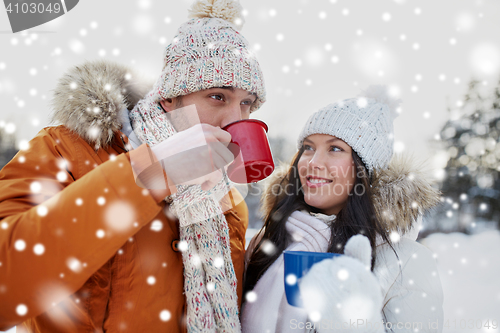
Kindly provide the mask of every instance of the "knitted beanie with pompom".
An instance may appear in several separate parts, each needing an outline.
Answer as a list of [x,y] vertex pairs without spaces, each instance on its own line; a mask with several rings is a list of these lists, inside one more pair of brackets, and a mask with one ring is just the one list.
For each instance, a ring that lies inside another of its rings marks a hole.
[[237,31],[244,24],[241,7],[237,0],[196,0],[190,10],[190,20],[181,25],[175,37],[165,50],[163,71],[154,88],[155,97],[157,101],[176,97],[211,88],[228,86],[242,89],[257,95],[257,99],[251,108],[251,112],[256,110],[265,102],[266,96],[263,75],[254,54],[248,48],[248,41]]
[[326,134],[334,136],[346,142],[360,157],[372,176],[374,169],[384,169],[388,166],[393,154],[393,121],[398,115],[397,109],[401,101],[393,97],[385,86],[371,86],[356,98],[347,99],[328,105],[311,115],[305,125],[298,139],[298,150],[302,147],[304,139],[313,134]]

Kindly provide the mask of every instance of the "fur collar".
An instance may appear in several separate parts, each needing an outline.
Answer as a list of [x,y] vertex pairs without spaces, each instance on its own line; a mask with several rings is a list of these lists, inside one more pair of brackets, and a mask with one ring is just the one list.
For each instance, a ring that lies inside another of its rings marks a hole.
[[153,85],[141,82],[132,70],[123,65],[107,61],[90,61],[72,68],[60,78],[55,90],[52,105],[53,110],[51,122],[55,124],[63,124],[97,149],[110,143],[116,131],[120,130],[122,125],[119,115],[121,110],[125,108],[131,110],[140,99],[144,97]]
[[[384,228],[390,232],[395,231],[401,234],[405,234],[408,231],[416,224],[419,217],[435,206],[440,203],[440,192],[436,189],[432,187],[430,182],[418,166],[407,156],[394,156],[388,168],[374,172],[372,183],[372,188],[376,213]],[[285,196],[287,191],[280,191],[278,187],[281,182],[285,177],[291,166],[284,165],[276,169],[266,182],[266,188],[261,199],[262,203],[261,208],[264,215],[268,214],[272,208],[278,194],[278,200]]]

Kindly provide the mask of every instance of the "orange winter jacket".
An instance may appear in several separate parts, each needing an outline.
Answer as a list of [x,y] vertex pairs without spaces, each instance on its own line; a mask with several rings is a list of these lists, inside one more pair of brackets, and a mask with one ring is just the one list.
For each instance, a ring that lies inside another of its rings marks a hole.
[[[29,148],[18,153],[0,172],[0,331],[18,325],[18,332],[155,332],[185,332],[182,320],[186,305],[183,289],[183,266],[181,254],[177,248],[179,233],[177,221],[163,212],[164,201],[157,203],[148,192],[136,184],[127,148],[127,138],[118,130],[98,149],[81,135],[84,119],[76,124],[68,120],[66,125],[44,128],[29,144]],[[238,279],[238,296],[241,302],[244,252],[248,213],[246,205],[244,201],[225,213],[229,228],[232,259]],[[112,64],[100,63],[101,73],[117,75]],[[76,67],[78,75],[92,75],[95,68]],[[147,146],[143,145],[132,152],[147,152]],[[115,105],[114,114],[124,105]],[[126,101],[130,109],[134,101]],[[60,85],[55,93],[62,91]]]

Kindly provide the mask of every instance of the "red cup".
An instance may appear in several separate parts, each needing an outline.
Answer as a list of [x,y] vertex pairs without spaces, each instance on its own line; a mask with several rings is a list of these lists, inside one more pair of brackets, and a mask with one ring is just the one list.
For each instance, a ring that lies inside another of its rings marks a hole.
[[228,176],[233,182],[243,184],[256,182],[267,178],[274,171],[274,164],[267,136],[268,127],[263,121],[252,119],[244,119],[226,125],[223,129],[231,134],[232,138],[228,147],[232,152],[235,157],[234,162],[228,167]]

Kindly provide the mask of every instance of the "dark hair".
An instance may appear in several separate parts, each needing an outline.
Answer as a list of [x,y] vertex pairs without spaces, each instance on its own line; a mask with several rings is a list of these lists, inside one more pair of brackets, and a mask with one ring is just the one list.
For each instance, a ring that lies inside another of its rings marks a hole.
[[[258,280],[282,253],[291,242],[285,226],[289,217],[294,211],[305,209],[316,213],[317,209],[305,203],[298,172],[298,163],[304,151],[303,146],[293,158],[291,168],[287,174],[281,181],[280,186],[291,190],[292,195],[275,196],[274,202],[264,218],[264,228],[259,232],[265,232],[260,240],[255,246],[251,254],[245,277],[244,294],[253,289]],[[372,271],[376,260],[375,251],[377,234],[381,236],[387,243],[391,244],[387,232],[382,226],[376,215],[371,192],[369,175],[364,164],[356,152],[352,149],[352,156],[356,170],[356,181],[345,205],[337,215],[335,222],[331,226],[331,238],[327,252],[338,253],[343,253],[345,245],[349,238],[357,234],[363,234],[369,239],[373,255],[371,265]],[[263,242],[271,241],[275,248],[272,254],[267,254],[262,249]],[[364,187],[364,191],[359,195],[355,189],[359,184]]]

